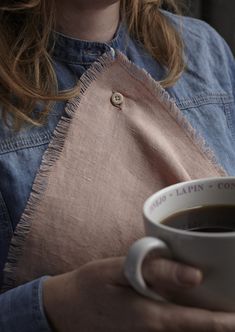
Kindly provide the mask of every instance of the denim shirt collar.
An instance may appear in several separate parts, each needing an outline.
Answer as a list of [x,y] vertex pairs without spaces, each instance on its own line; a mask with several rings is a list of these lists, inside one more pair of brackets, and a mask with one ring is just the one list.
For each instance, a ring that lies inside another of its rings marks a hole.
[[101,55],[114,49],[121,49],[126,40],[126,33],[124,25],[120,23],[114,37],[111,41],[107,43],[95,42],[77,39],[63,34],[59,32],[54,32],[55,39],[55,43],[53,51],[53,57],[60,61],[68,63],[79,64],[91,64]]

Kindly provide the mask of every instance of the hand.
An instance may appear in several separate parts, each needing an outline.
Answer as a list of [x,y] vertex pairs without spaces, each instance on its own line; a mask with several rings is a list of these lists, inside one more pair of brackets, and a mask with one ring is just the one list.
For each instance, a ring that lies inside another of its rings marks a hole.
[[[123,268],[124,258],[113,258],[90,263],[75,271],[61,275],[49,278],[44,282],[43,295],[45,310],[49,321],[56,332],[163,332],[224,332],[235,331],[235,314],[221,313],[216,313],[205,310],[184,307],[169,303],[154,302],[137,294],[129,285],[123,274]],[[168,260],[158,259],[145,264],[143,273],[147,283],[164,296],[177,296],[182,289],[198,285],[201,281],[202,277],[199,271]]]

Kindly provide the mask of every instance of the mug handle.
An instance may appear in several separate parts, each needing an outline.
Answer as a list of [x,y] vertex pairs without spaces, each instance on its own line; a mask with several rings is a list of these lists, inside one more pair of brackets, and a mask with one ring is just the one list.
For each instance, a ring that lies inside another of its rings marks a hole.
[[136,241],[130,248],[124,264],[124,273],[126,277],[135,290],[141,294],[145,296],[154,300],[161,301],[167,301],[165,299],[150,289],[147,285],[143,277],[142,272],[142,268],[143,262],[146,257],[150,252],[154,250],[160,256],[166,258],[171,258],[171,253],[166,243],[159,239],[154,237],[145,237]]

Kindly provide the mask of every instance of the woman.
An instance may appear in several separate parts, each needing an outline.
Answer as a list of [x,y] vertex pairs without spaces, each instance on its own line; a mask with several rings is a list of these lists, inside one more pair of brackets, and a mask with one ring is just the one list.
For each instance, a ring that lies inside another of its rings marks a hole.
[[[2,286],[8,282],[3,272],[6,261],[14,261],[9,250],[13,232],[20,220],[30,194],[35,177],[54,130],[61,116],[70,117],[64,110],[66,100],[78,95],[81,91],[76,88],[76,83],[82,75],[100,55],[109,54],[110,59],[118,50],[125,54],[135,65],[144,69],[167,90],[183,114],[206,143],[206,147],[213,151],[215,163],[230,175],[235,175],[235,152],[234,148],[235,130],[235,116],[234,97],[235,69],[234,60],[226,44],[212,29],[202,22],[160,11],[161,1],[135,0],[118,1],[114,0],[57,0],[49,2],[41,0],[13,1],[5,0],[0,8],[0,46],[0,73],[2,116],[0,136],[1,140],[0,213],[0,264]],[[124,257],[94,260],[94,261],[53,277],[42,276],[2,293],[0,297],[0,331],[20,331],[67,331],[173,331],[233,331],[235,327],[235,314],[213,312],[200,309],[183,307],[172,303],[155,303],[138,295],[129,285],[122,273]],[[203,281],[200,270],[167,260],[159,259],[146,263],[144,274],[146,281],[158,292],[176,303],[182,289],[195,287]],[[123,96],[115,94],[112,100],[115,107],[121,106]],[[177,10],[175,1],[165,1],[172,9]],[[132,37],[127,36],[129,27]],[[89,173],[85,176],[89,183]],[[183,56],[183,43],[185,48]]]

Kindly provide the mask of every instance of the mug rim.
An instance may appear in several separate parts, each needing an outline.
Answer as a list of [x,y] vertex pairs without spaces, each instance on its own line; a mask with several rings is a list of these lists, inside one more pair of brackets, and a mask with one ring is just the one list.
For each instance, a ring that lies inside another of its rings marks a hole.
[[[235,230],[231,232],[225,233],[227,232],[210,233],[193,231],[177,229],[173,227],[167,226],[161,223],[161,221],[155,222],[149,215],[147,211],[151,203],[157,196],[165,193],[172,189],[189,184],[202,183],[208,183],[220,180],[225,181],[235,181],[235,176],[228,176],[224,177],[219,177],[203,178],[185,181],[176,183],[159,190],[146,199],[143,206],[143,214],[145,222],[150,223],[157,227],[166,231],[177,234],[203,238],[235,238]],[[234,207],[235,205],[235,198],[234,200]]]

